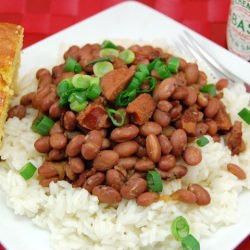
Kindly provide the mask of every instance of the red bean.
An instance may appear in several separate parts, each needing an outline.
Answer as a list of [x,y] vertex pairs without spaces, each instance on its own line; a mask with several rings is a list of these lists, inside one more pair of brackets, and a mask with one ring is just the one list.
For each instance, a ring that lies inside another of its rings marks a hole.
[[120,190],[126,179],[124,175],[120,174],[122,173],[115,169],[109,169],[106,174],[106,183],[107,185],[112,187],[117,190],[120,191]]
[[163,127],[167,127],[169,124],[171,120],[171,118],[169,114],[160,110],[161,109],[156,109],[153,115],[153,117],[154,121],[158,123],[159,125]]
[[85,137],[84,135],[76,135],[68,144],[66,148],[66,155],[68,155],[70,157],[74,157],[78,155],[79,153],[80,155],[81,150]]
[[61,133],[55,133],[50,136],[50,144],[52,147],[53,148],[58,149],[62,149],[66,147],[67,143],[67,139],[65,135]]
[[131,178],[133,179],[129,179],[121,188],[120,193],[123,198],[128,199],[133,199],[137,197],[144,192],[147,188],[147,183],[145,179],[141,178]]
[[94,189],[92,190],[92,194],[98,197],[98,200],[101,202],[109,204],[114,204],[120,202],[122,198],[119,192],[113,188],[108,186],[102,185],[101,185],[94,187]]
[[115,146],[114,146],[113,150],[120,156],[118,157],[128,157],[136,153],[138,149],[139,146],[137,142],[133,141],[128,141],[126,142],[120,143]]
[[153,161],[146,157],[143,157],[143,158],[136,161],[135,165],[135,169],[138,171],[146,172],[147,171],[155,168],[155,165]]
[[24,118],[26,114],[26,108],[22,105],[16,105],[11,108],[10,109],[8,112],[8,118],[11,118],[16,117],[20,119]]
[[149,121],[150,122],[147,122],[140,127],[140,134],[144,136],[147,136],[151,134],[157,135],[161,133],[162,132],[162,128],[157,122],[153,122]]
[[155,202],[157,202],[159,198],[159,194],[154,192],[146,192],[144,193],[143,193],[137,197],[136,201],[138,205],[143,206],[145,207],[150,205]]
[[50,141],[50,137],[48,136],[44,136],[40,138],[35,142],[34,146],[37,151],[41,153],[48,153],[51,149]]
[[187,137],[186,132],[182,129],[176,129],[171,136],[170,141],[173,147],[172,151],[175,156],[180,156],[184,150],[187,144]]
[[63,120],[64,124],[64,128],[69,131],[73,131],[75,128],[76,124],[77,120],[76,122],[76,117],[74,113],[71,111],[67,111],[64,115]]
[[139,130],[136,125],[131,124],[127,124],[127,125],[117,128],[113,129],[111,133],[110,138],[112,141],[119,142],[123,142],[132,140],[134,138],[138,135],[139,131]]
[[162,134],[158,136],[158,140],[161,147],[161,151],[163,155],[166,155],[170,153],[172,149],[172,146],[167,136],[166,136]]
[[112,168],[113,167],[117,164],[119,160],[119,156],[115,151],[111,150],[104,150],[99,152],[94,160],[93,165],[94,168],[98,171],[105,171]]
[[161,147],[157,137],[153,134],[150,134],[146,139],[146,149],[148,157],[154,162],[159,162],[161,157]]
[[200,149],[197,148],[193,146],[188,146],[185,150],[183,155],[184,161],[188,164],[193,166],[198,164],[200,163],[202,159],[202,155]]
[[166,171],[167,171],[172,168],[175,167],[176,163],[176,158],[172,155],[164,155],[166,156],[162,156],[159,162],[158,166],[161,170]]

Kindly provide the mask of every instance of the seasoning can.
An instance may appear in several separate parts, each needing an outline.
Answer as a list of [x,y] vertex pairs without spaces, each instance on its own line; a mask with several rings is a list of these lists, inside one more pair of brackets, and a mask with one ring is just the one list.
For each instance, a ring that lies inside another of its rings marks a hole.
[[227,27],[227,45],[229,50],[239,56],[248,61],[250,61],[250,0],[231,0],[230,12],[229,15]]

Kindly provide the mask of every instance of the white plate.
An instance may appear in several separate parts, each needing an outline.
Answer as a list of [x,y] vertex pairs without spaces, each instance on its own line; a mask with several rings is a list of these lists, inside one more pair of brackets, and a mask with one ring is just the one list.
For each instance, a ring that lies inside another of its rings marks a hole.
[[[31,68],[37,68],[52,65],[58,60],[58,48],[61,48],[62,43],[69,44],[84,44],[87,42],[96,42],[106,38],[111,39],[142,39],[145,41],[152,41],[152,39],[166,40],[170,42],[174,40],[177,35],[187,28],[171,19],[141,4],[134,2],[125,2],[98,14],[69,28],[31,46],[23,51],[20,73],[20,78],[29,72]],[[0,191],[0,219],[1,223],[0,228],[0,241],[10,250],[49,250],[49,234],[45,231],[33,225],[30,219],[19,216],[15,216],[11,210],[6,207],[4,195]],[[202,250],[231,250],[250,233],[250,215],[249,211],[250,203],[250,192],[245,192],[240,198],[239,206],[240,219],[238,224],[220,230],[214,234],[211,238],[202,240],[201,245]],[[235,56],[223,48],[188,29],[208,50],[214,56],[229,69],[249,83],[250,83],[250,64]]]

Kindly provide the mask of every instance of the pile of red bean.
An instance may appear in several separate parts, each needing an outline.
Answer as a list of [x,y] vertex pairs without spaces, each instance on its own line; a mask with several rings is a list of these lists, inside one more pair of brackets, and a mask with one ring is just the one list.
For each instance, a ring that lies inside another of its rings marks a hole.
[[[161,81],[154,70],[151,74],[158,79],[158,83],[152,95],[156,107],[150,119],[142,125],[135,124],[132,119],[127,113],[125,126],[119,127],[112,126],[108,128],[97,130],[88,130],[79,126],[76,113],[67,108],[59,107],[56,90],[57,83],[66,78],[71,77],[75,74],[64,71],[64,64],[54,67],[51,74],[48,69],[41,69],[37,72],[38,90],[22,97],[20,104],[9,111],[9,117],[17,116],[21,118],[25,115],[24,106],[30,105],[52,118],[55,122],[48,135],[40,137],[35,143],[36,150],[47,155],[44,163],[38,169],[41,185],[47,187],[51,181],[65,180],[71,183],[73,187],[83,187],[98,198],[102,202],[112,204],[120,202],[122,198],[129,199],[137,199],[138,205],[147,206],[159,199],[159,194],[149,190],[146,179],[147,170],[157,170],[160,174],[163,182],[183,177],[188,172],[187,167],[179,162],[183,159],[186,164],[194,166],[201,162],[202,158],[201,150],[195,146],[190,146],[188,143],[205,134],[211,135],[216,141],[220,140],[219,133],[228,133],[233,125],[224,124],[224,120],[228,121],[228,116],[221,101],[221,92],[215,96],[199,92],[200,87],[207,82],[205,73],[199,70],[196,63],[187,63],[184,59],[180,59],[180,65],[178,73],[167,79]],[[171,55],[163,53],[161,49],[150,46],[140,46],[136,45],[129,48],[136,54],[136,61],[128,66],[116,59],[115,67],[126,67],[135,68],[136,64],[147,64],[158,56],[167,62]],[[210,197],[206,190],[197,184],[190,184],[187,190],[182,189],[173,194],[171,198],[190,203],[196,203],[200,205],[207,205],[210,201]],[[100,45],[96,44],[83,47],[72,46],[64,55],[65,59],[69,56],[80,62],[84,70],[83,74],[93,74],[91,67],[85,68],[86,62],[97,58]],[[227,86],[227,81],[223,79],[218,82],[216,86],[219,91]],[[105,106],[109,102],[103,97],[99,97],[94,102]]]

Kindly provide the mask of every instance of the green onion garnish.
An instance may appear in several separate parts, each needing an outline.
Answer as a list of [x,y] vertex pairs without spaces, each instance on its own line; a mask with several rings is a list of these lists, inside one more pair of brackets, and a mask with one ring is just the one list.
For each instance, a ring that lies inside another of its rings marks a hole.
[[74,72],[75,66],[77,62],[73,58],[69,57],[68,57],[65,64],[65,70],[68,72]]
[[45,115],[43,115],[41,116],[35,120],[35,121],[31,127],[31,128],[34,132],[38,133],[43,136],[48,134],[49,132],[49,131],[54,124],[55,122],[51,119]]
[[79,112],[85,110],[87,106],[88,103],[89,102],[85,101],[81,103],[77,101],[74,101],[70,103],[70,109],[76,112]]
[[74,87],[72,83],[72,79],[70,78],[66,79],[65,79],[60,82],[57,87],[57,93],[59,97],[60,97],[66,93],[67,92],[73,89],[74,89]]
[[80,63],[76,63],[74,69],[74,73],[78,74],[79,73],[82,71],[82,68]]
[[209,142],[209,140],[205,137],[200,137],[199,140],[198,138],[196,142],[199,147],[202,147],[208,144]]
[[174,237],[177,241],[181,241],[184,238],[189,235],[189,233],[190,229],[187,221],[184,217],[180,216],[179,216],[172,222],[171,227],[171,231]]
[[94,64],[93,69],[94,74],[98,77],[102,77],[114,69],[113,65],[112,64],[112,63],[106,61],[104,62],[98,62]]
[[[129,85],[126,90],[129,91],[131,91],[139,88],[142,83],[143,82],[138,79],[139,78],[133,77]],[[141,72],[136,72],[139,73]]]
[[154,69],[161,66],[162,65],[164,65],[163,61],[159,58],[154,59],[148,66],[148,69],[150,72]]
[[71,72],[78,73],[82,71],[82,68],[80,64],[74,59],[70,57],[68,57],[65,64],[65,69],[67,72]]
[[128,49],[124,50],[119,53],[119,58],[123,60],[126,64],[130,64],[135,60],[135,56],[134,52]]
[[76,74],[72,79],[72,85],[77,89],[82,89],[84,90],[88,88],[90,84],[90,81],[92,77],[88,75]]
[[31,163],[29,162],[25,164],[19,172],[22,177],[26,180],[30,179],[34,174],[36,171],[36,167]]
[[180,59],[175,57],[171,57],[168,62],[168,67],[170,71],[170,72],[175,73],[177,73],[179,68],[180,63]]
[[238,114],[246,123],[250,125],[250,110],[246,108],[243,108]]
[[71,103],[76,101],[80,103],[82,103],[86,101],[87,99],[86,91],[83,91],[79,92],[74,92],[69,96],[68,101],[69,102]]
[[139,64],[138,66],[137,64],[137,70],[146,74],[146,75],[150,75],[150,72],[148,68],[148,65],[143,64]]
[[138,93],[148,93],[153,91],[157,83],[157,80],[153,77],[149,76],[151,77],[148,77],[146,78],[147,82],[148,86],[149,84],[149,89],[140,89],[139,88]]
[[211,95],[216,95],[216,88],[215,84],[207,84],[202,86],[201,85],[200,91],[204,93],[207,93]]
[[[121,111],[116,110],[108,108],[106,108],[106,110],[108,114],[108,115],[112,122],[114,126],[118,126],[116,127],[123,126],[125,123],[125,113]],[[117,120],[116,116],[117,117],[119,118]],[[116,117],[114,117],[115,115]]]
[[107,48],[118,49],[118,45],[117,47],[115,44],[108,40],[104,40],[101,46],[102,50],[103,49]]
[[147,173],[146,178],[148,187],[149,187],[152,192],[162,192],[163,187],[162,180],[160,174],[160,173],[155,170],[149,170]]
[[100,78],[98,77],[91,77],[90,81],[90,85],[96,84],[99,85],[100,83]]
[[118,57],[119,55],[119,50],[111,48],[103,48],[105,49],[101,49],[99,53],[99,56],[102,57],[107,56],[111,56]]
[[168,78],[172,76],[172,75],[167,65],[165,64],[163,64],[159,66],[154,69],[157,73],[158,75],[162,80]]
[[116,99],[116,105],[119,107],[123,107],[127,106],[130,102],[134,100],[136,97],[137,92],[136,89],[131,89],[133,90],[125,90],[121,92],[120,93]]
[[181,241],[182,246],[183,250],[200,250],[200,243],[198,241],[193,235],[190,234],[188,235],[184,238]]
[[97,98],[99,96],[100,96],[102,90],[101,89],[100,85],[98,84],[93,84],[87,89],[86,96],[87,98],[91,100],[93,100]]
[[142,72],[138,71],[134,74],[134,78],[138,79],[141,84],[146,78],[147,76],[148,75],[144,72]]
[[111,61],[111,58],[109,57],[104,57],[94,60],[90,61],[89,63],[85,65],[86,67],[99,62]]

